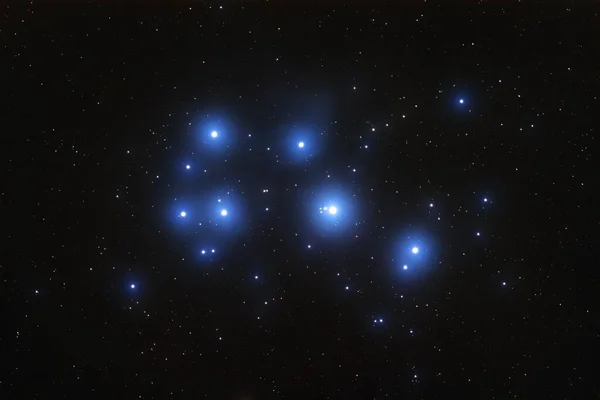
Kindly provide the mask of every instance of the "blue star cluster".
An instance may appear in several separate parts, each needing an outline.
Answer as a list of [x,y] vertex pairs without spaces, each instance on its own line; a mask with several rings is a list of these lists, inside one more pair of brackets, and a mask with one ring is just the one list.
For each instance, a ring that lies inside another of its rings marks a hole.
[[71,398],[192,399],[425,399],[443,397],[451,387],[468,398],[503,399],[595,398],[600,391],[590,350],[597,347],[600,313],[594,300],[598,283],[595,153],[599,83],[595,60],[599,52],[597,12],[572,4],[528,10],[517,4],[435,5],[428,1],[404,9],[396,2],[336,3],[207,1],[119,11],[95,1],[60,10],[35,2],[4,6],[1,105],[8,133],[0,148],[3,176],[0,192],[0,291],[3,310],[1,399]]

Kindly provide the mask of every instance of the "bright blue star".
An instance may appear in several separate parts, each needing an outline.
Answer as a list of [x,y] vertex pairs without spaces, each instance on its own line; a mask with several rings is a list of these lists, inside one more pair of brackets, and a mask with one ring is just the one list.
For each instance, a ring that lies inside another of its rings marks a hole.
[[131,289],[135,289],[136,285],[135,287],[135,284],[131,284],[130,287]]
[[228,213],[227,209],[223,209],[220,211],[220,215],[224,217],[228,215]]
[[426,234],[422,233],[415,235],[411,233],[410,235],[402,235],[397,242],[392,251],[391,259],[393,263],[393,267],[398,273],[402,272],[401,274],[402,280],[411,279],[422,276],[423,273],[431,268],[432,262],[432,240]]
[[180,217],[185,218],[187,215],[186,211],[181,211],[180,213]]
[[310,192],[310,197],[306,203],[309,209],[309,222],[314,225],[321,233],[326,234],[337,233],[345,231],[352,226],[356,226],[355,217],[356,219],[356,197],[352,194],[343,189],[336,186],[327,186]]
[[186,166],[187,171],[188,170],[192,167],[188,164]]
[[216,115],[207,114],[197,122],[194,123],[195,129],[195,135],[198,141],[200,151],[201,150],[221,150],[232,147],[236,144],[236,140],[237,134],[235,125],[231,119],[215,114]]
[[308,125],[299,126],[293,125],[291,126],[282,128],[288,131],[283,137],[281,146],[284,146],[287,163],[292,164],[304,163],[309,161],[317,155],[321,147],[322,138],[319,134],[318,128]]
[[460,98],[462,99],[459,99],[459,103],[462,104],[464,104],[464,99]]

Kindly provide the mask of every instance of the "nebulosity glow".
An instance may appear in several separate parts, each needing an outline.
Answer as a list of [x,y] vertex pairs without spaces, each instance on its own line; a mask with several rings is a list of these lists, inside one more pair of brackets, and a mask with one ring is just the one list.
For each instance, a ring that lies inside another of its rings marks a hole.
[[281,128],[283,135],[281,146],[285,149],[284,158],[287,164],[300,164],[308,162],[316,156],[322,146],[322,138],[319,134],[318,128],[314,127],[309,124],[301,125],[289,125]]
[[349,228],[356,226],[355,215],[357,210],[355,196],[343,189],[334,185],[328,185],[309,192],[309,197],[303,201],[307,204],[308,220],[318,232],[325,234],[342,233],[344,232],[351,233]]
[[423,275],[423,273],[429,270],[434,264],[432,258],[432,239],[422,232],[417,234],[413,230],[400,236],[397,242],[391,257],[393,263],[393,267],[396,273],[401,273],[399,276],[403,281],[412,280]]
[[214,152],[235,146],[238,143],[236,139],[237,135],[235,125],[231,119],[226,117],[221,113],[210,114],[204,115],[194,123],[194,135],[197,141],[197,149],[201,151],[206,151],[206,155]]

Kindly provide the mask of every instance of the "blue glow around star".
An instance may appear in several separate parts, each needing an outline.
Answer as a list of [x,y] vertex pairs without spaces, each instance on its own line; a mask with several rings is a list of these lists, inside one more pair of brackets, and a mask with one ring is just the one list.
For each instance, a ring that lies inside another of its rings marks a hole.
[[229,232],[234,231],[239,231],[243,228],[244,220],[243,204],[240,200],[238,195],[230,191],[221,190],[208,198],[208,220],[214,227],[220,230],[224,230]]
[[219,152],[222,150],[234,147],[237,140],[237,135],[235,125],[232,120],[219,114],[210,114],[205,115],[192,125],[195,125],[194,133],[200,150],[206,150],[210,152]]
[[357,209],[356,198],[354,195],[343,188],[332,185],[330,186],[318,187],[310,191],[309,194],[305,200],[308,214],[308,220],[312,228],[324,235],[350,233],[350,228],[356,225]]
[[391,255],[392,265],[397,274],[404,279],[419,276],[424,272],[430,268],[433,263],[432,257],[433,243],[432,239],[426,234],[422,232],[416,233],[412,231],[400,236],[395,242],[396,244]]
[[315,157],[323,146],[322,139],[317,127],[308,125],[295,125],[293,126],[287,126],[282,128],[284,137],[283,146],[286,152],[283,154],[285,162],[292,164],[307,162]]

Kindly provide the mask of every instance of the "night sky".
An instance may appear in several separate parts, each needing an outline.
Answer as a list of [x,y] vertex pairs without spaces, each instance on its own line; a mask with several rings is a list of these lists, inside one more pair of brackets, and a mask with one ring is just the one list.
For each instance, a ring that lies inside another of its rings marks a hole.
[[600,394],[597,376],[600,343],[598,169],[596,143],[600,90],[600,9],[555,3],[535,6],[488,4],[441,7],[429,1],[396,6],[381,2],[224,1],[169,5],[154,2],[136,7],[96,2],[3,4],[0,25],[0,111],[3,119],[0,158],[0,399],[448,399],[591,399]]

